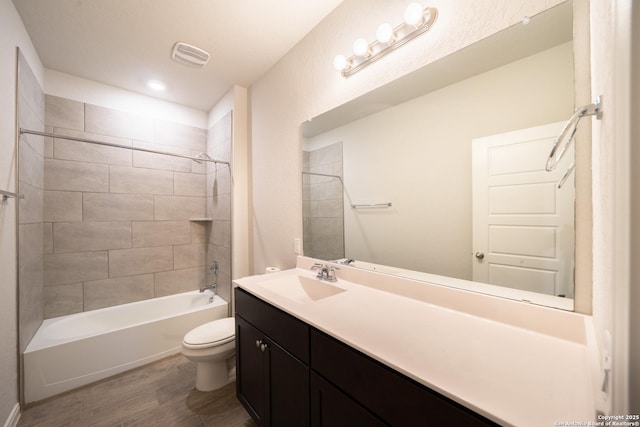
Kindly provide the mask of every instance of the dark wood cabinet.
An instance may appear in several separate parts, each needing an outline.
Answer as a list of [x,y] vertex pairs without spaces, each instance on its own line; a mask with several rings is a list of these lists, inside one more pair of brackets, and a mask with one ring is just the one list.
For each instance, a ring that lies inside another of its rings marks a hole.
[[[289,342],[292,338],[296,341],[292,348],[297,350],[301,346],[307,350],[300,353],[308,357],[308,326],[297,319],[241,291],[236,292],[237,303],[236,322],[236,362],[237,370],[236,388],[238,398],[259,426],[308,426],[310,422],[309,403],[309,365],[296,357],[285,347],[268,335],[265,330],[271,331],[273,335],[280,335],[284,331],[294,332],[285,334],[284,341]],[[254,320],[259,319],[259,325],[251,324],[241,313]]]
[[364,407],[317,374],[312,371],[311,376],[311,427],[351,427],[355,426],[364,427],[382,427],[386,425],[379,419]]
[[444,425],[489,426],[498,425],[489,420],[343,343],[237,287],[236,291],[237,393],[239,399],[260,426],[325,426],[329,427],[352,426],[440,426]]

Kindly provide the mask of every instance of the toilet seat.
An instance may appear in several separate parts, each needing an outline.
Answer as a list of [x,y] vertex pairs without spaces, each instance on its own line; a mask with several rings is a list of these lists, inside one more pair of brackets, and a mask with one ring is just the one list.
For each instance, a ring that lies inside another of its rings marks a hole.
[[235,340],[235,319],[230,317],[209,322],[199,326],[193,329],[185,335],[183,342],[183,346],[190,349],[198,349],[212,347],[224,344]]

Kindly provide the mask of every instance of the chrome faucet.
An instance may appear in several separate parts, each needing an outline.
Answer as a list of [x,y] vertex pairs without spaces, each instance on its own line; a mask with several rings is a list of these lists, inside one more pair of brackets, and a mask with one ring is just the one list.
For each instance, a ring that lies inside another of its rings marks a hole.
[[318,270],[316,278],[323,281],[332,282],[338,281],[335,275],[335,270],[338,270],[339,268],[334,266],[330,266],[326,264],[316,263],[310,268],[313,270]]
[[215,294],[216,292],[217,284],[215,283],[211,284],[206,284],[201,287],[200,286],[199,292],[202,293],[206,290],[210,290]]

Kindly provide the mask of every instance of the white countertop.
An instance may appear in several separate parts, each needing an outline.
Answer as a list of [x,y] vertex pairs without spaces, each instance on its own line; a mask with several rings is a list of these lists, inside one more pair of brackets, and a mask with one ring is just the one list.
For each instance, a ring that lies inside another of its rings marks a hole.
[[[434,390],[503,425],[526,426],[553,426],[555,422],[593,420],[595,416],[590,354],[587,343],[591,317],[538,307],[469,292],[436,287],[428,292],[450,293],[451,304],[431,304],[421,288],[435,285],[420,283],[400,283],[401,279],[360,272],[352,273],[346,268],[338,272],[338,281],[331,284],[346,291],[312,302],[302,302],[273,289],[274,280],[293,275],[314,278],[315,274],[305,268],[297,268],[277,273],[247,277],[233,281],[236,285]],[[406,288],[400,295],[364,284],[368,277],[373,282],[398,283]],[[466,297],[476,303],[478,298],[485,298],[490,309],[486,316],[474,305],[464,310]],[[548,328],[527,327],[536,323],[522,319],[522,311],[527,316],[554,320]],[[410,297],[411,289],[415,289],[417,298]],[[341,278],[358,278],[359,283]]]

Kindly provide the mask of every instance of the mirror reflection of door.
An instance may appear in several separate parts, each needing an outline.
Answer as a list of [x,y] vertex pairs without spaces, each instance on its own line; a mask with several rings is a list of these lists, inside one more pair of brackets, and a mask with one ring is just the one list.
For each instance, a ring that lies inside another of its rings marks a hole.
[[573,145],[552,172],[545,171],[545,164],[555,138],[561,131],[564,123],[555,123],[477,139],[472,141],[473,215],[473,280],[513,288],[559,296],[573,297],[574,199],[574,185],[572,172],[559,187],[559,183],[571,168],[573,160]]

